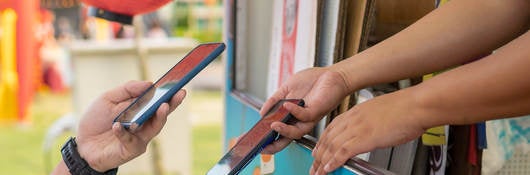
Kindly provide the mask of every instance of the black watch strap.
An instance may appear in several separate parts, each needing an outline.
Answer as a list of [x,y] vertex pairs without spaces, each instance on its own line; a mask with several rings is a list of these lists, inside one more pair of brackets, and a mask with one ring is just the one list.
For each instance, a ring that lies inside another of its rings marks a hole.
[[75,138],[71,137],[63,146],[61,150],[61,153],[64,161],[69,170],[69,172],[73,175],[116,175],[117,172],[117,168],[112,169],[102,173],[97,171],[90,167],[88,163],[82,158],[81,157],[77,150],[77,145],[75,141]]

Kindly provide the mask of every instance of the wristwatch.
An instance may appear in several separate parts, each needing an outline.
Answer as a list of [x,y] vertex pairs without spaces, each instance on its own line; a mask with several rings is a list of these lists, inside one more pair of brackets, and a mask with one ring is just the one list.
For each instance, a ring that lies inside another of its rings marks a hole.
[[116,168],[109,170],[105,172],[99,172],[90,167],[88,163],[82,158],[78,152],[77,147],[77,145],[74,137],[71,137],[63,146],[61,150],[61,153],[64,161],[69,170],[69,172],[73,175],[116,175],[118,168]]

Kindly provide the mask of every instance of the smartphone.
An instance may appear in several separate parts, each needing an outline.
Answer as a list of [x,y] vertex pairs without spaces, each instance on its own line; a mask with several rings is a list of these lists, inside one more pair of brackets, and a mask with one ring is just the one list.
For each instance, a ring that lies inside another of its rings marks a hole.
[[225,47],[224,43],[208,43],[204,44],[200,44],[192,50],[167,72],[137,98],[126,108],[121,112],[117,116],[114,120],[114,122],[118,122],[127,129],[133,131],[140,127],[143,123],[153,116],[161,104],[169,101],[173,96],[176,93],[203,69],[224,51]]
[[243,135],[231,149],[222,157],[220,161],[207,172],[207,175],[233,175],[237,174],[266,146],[279,138],[279,134],[270,128],[271,123],[278,121],[291,124],[297,121],[283,106],[284,103],[292,103],[297,104],[300,106],[304,106],[304,101],[301,99],[283,99],[276,103],[247,133]]

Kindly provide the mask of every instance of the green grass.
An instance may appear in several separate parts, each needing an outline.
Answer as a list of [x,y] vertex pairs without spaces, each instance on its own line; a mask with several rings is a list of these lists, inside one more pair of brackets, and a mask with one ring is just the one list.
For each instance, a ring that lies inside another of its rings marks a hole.
[[221,135],[220,133],[221,129],[221,125],[208,124],[210,125],[200,125],[193,127],[193,159],[193,175],[204,175],[220,158],[222,149],[220,139],[221,141]]
[[193,161],[192,169],[193,175],[204,175],[220,158],[222,150],[221,140],[222,132],[221,122],[217,121],[222,117],[222,97],[220,91],[207,91],[191,90],[189,96],[190,112],[196,117],[195,121],[200,119],[200,123],[194,123],[192,134],[192,156]]
[[[31,125],[5,124],[0,123],[0,174],[27,175],[43,175],[49,173],[61,159],[59,151],[62,144],[71,133],[65,134],[56,139],[49,153],[49,157],[45,157],[45,153],[43,149],[43,141],[47,130],[54,121],[64,114],[73,110],[70,93],[61,95],[45,93],[41,93],[36,96],[34,104],[31,110]],[[192,170],[193,174],[202,175],[217,162],[221,155],[221,123],[217,122],[210,122],[206,124],[198,124],[193,126],[192,149]],[[211,105],[212,102],[221,102],[221,97],[220,92],[209,92],[193,91],[190,95],[191,105],[190,111],[198,110],[203,112],[199,115],[207,115],[204,108],[194,106],[198,105]]]
[[[55,143],[49,155],[45,160],[43,148],[43,139],[48,128],[51,123],[65,113],[71,108],[69,101],[69,94],[60,95],[40,94],[36,96],[34,104],[31,110],[31,114],[32,121],[30,125],[9,124],[5,124],[0,125],[0,174],[48,174],[47,171],[53,168],[60,159],[60,155],[58,151],[61,143]],[[61,136],[65,139],[61,139],[65,141],[66,136]],[[45,163],[49,163],[49,166],[45,166]]]

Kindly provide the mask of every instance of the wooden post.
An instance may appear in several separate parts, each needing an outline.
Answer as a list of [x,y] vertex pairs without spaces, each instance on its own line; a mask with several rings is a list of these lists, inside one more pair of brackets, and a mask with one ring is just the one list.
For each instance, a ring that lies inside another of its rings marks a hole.
[[[135,36],[134,41],[137,54],[137,60],[140,72],[140,76],[142,80],[148,80],[148,72],[149,72],[147,64],[148,52],[144,45],[142,44],[142,40],[144,31],[142,17],[139,15],[134,18],[133,23],[135,30]],[[152,139],[150,144],[150,148],[152,155],[151,159],[153,167],[153,175],[160,175],[164,174],[164,168],[162,162],[162,156],[161,154],[159,141],[156,137]]]

